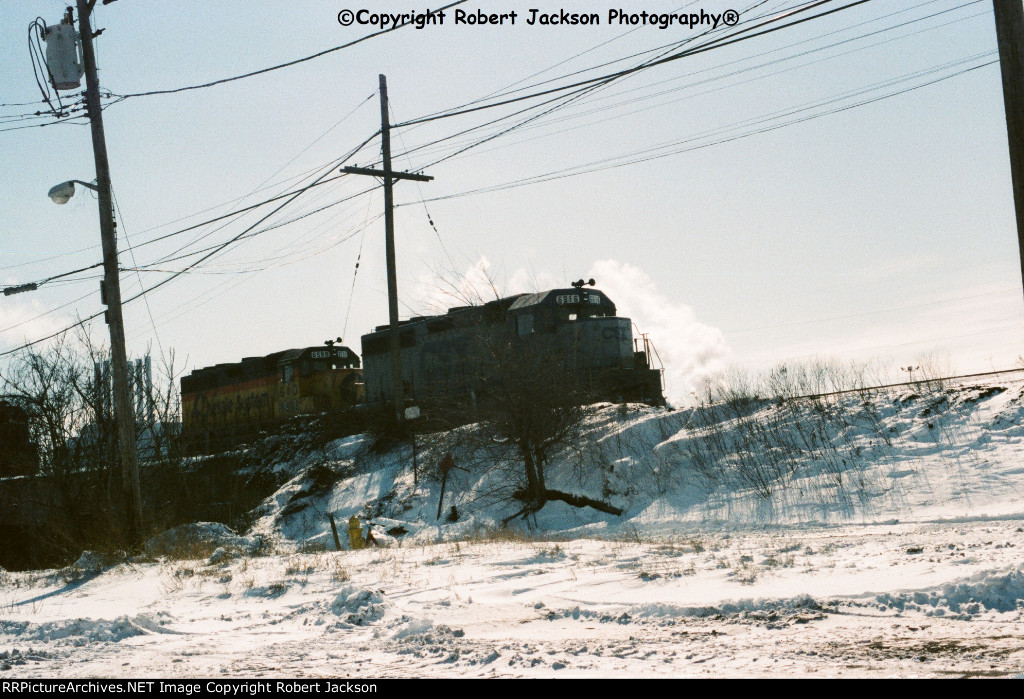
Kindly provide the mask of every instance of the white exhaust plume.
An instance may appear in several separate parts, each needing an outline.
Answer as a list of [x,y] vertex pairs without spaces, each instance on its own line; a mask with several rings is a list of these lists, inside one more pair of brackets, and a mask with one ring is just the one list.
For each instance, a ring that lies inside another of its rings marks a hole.
[[619,316],[631,318],[641,331],[648,334],[665,366],[666,380],[666,396],[670,403],[677,406],[693,402],[692,392],[698,391],[705,379],[724,370],[729,349],[722,332],[718,329],[697,321],[692,307],[669,300],[657,288],[653,280],[638,267],[612,260],[604,260],[593,263],[586,276],[597,281],[596,287],[604,291],[615,304]]

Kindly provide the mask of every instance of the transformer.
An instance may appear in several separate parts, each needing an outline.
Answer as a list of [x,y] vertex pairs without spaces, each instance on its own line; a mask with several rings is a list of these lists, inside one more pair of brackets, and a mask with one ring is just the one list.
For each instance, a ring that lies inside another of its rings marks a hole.
[[80,57],[80,42],[79,35],[72,24],[63,23],[47,27],[43,37],[46,43],[46,62],[51,83],[56,90],[71,90],[80,88],[82,77],[84,73],[83,63]]

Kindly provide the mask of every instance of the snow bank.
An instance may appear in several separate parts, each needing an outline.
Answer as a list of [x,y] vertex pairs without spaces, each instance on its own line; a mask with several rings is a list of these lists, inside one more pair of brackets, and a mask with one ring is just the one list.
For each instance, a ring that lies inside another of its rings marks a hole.
[[7,621],[0,620],[0,633],[25,641],[31,640],[48,642],[61,641],[75,646],[91,642],[117,642],[131,637],[156,633],[160,634],[177,633],[163,627],[161,623],[168,623],[165,617],[159,619],[147,614],[140,614],[132,617],[122,616],[112,620],[76,619],[40,623]]
[[334,599],[331,605],[332,611],[337,615],[343,618],[344,623],[355,626],[365,626],[373,623],[381,619],[386,611],[386,607],[381,593],[346,584]]
[[762,615],[796,615],[809,612],[816,613],[822,611],[823,607],[817,600],[805,594],[787,598],[767,598],[730,601],[714,606],[679,606],[662,603],[649,603],[634,606],[622,617],[615,620],[621,623],[630,619],[670,619],[691,617],[698,618],[733,615],[755,616]]
[[965,580],[952,583],[928,590],[879,594],[876,598],[882,610],[911,611],[922,612],[929,616],[952,616],[956,618],[971,618],[988,613],[1015,613],[1019,616],[1024,616],[1024,568],[1015,568],[997,573],[980,573]]
[[[201,558],[213,555],[213,563],[223,560],[229,551],[253,553],[264,547],[264,540],[259,536],[249,537],[240,536],[224,524],[207,522],[198,522],[178,526],[168,530],[146,541],[144,548],[147,555],[156,557],[165,556],[177,558]],[[225,550],[217,553],[220,548]]]

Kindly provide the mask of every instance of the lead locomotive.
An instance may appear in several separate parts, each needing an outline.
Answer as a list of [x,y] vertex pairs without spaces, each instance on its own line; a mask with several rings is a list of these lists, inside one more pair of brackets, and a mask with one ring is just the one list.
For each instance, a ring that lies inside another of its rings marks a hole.
[[[590,401],[632,401],[663,405],[662,370],[650,367],[650,344],[645,336],[634,337],[632,320],[616,316],[616,305],[600,290],[587,289],[581,280],[571,287],[505,297],[481,305],[453,307],[442,315],[413,318],[399,323],[402,375],[406,397],[416,403],[443,404],[446,400],[471,409],[489,394],[500,389],[501,363],[531,362],[535,373],[550,372],[570,379],[573,390]],[[389,326],[377,326],[376,331],[361,337],[367,403],[385,403],[391,400],[391,368]],[[567,382],[557,381],[558,388],[564,390]]]

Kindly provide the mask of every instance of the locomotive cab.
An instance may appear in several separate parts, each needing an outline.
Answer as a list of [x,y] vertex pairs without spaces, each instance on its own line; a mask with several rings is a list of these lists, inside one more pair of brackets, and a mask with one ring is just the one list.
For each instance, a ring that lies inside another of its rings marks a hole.
[[618,317],[615,304],[600,290],[583,288],[583,283],[577,283],[570,289],[558,289],[517,297],[510,306],[508,312],[510,330],[522,342],[544,345],[576,376],[592,395],[614,400],[641,401],[659,405],[664,403],[661,371],[650,366],[648,353],[635,349],[631,319]]
[[279,383],[277,391],[277,414],[278,418],[307,413],[345,409],[363,398],[359,356],[346,347],[331,345],[285,351],[277,360]]
[[359,356],[346,347],[329,345],[321,348],[309,348],[301,350],[291,350],[284,353],[277,362],[280,378],[282,384],[292,383],[300,378],[307,378],[313,375],[342,370],[359,369],[360,363]]

